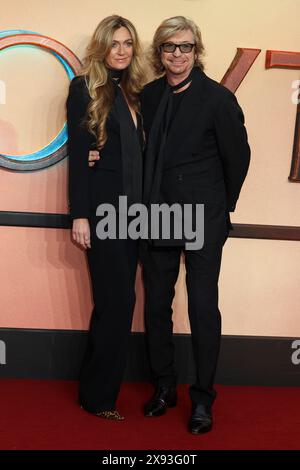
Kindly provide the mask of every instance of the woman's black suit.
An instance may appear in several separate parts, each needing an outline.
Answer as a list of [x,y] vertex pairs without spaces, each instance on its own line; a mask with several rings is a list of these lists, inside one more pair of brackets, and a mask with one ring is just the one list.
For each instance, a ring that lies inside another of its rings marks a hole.
[[141,156],[142,132],[140,118],[136,128],[121,90],[114,81],[115,100],[106,122],[107,140],[100,153],[100,159],[92,169],[88,165],[89,150],[96,147],[95,138],[82,122],[85,117],[90,98],[84,77],[76,77],[71,81],[67,103],[68,144],[69,166],[69,198],[71,219],[88,218],[91,232],[91,249],[87,249],[87,255],[92,284],[94,305],[89,332],[87,348],[80,375],[79,399],[82,406],[90,412],[114,410],[125,367],[133,313],[135,302],[135,282],[137,263],[137,241],[129,239],[97,239],[96,226],[100,219],[96,215],[96,207],[102,203],[111,203],[117,208],[119,195],[127,195],[130,202],[139,202],[142,176]]

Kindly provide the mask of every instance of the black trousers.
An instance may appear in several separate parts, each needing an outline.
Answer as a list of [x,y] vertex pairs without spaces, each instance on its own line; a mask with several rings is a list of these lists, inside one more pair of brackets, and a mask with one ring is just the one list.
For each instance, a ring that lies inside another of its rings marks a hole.
[[94,412],[111,410],[115,409],[117,399],[125,369],[133,314],[135,303],[135,283],[138,253],[138,242],[130,239],[123,240],[119,239],[114,239],[99,240],[96,236],[96,220],[91,220],[90,224],[91,228],[91,249],[87,250],[87,254],[92,286],[94,305],[89,331],[87,347],[80,374],[79,393],[79,402],[87,411]]
[[172,312],[172,303],[175,292],[174,288],[178,276],[182,251],[184,251],[186,271],[186,281],[188,297],[188,309],[194,358],[196,367],[196,381],[190,388],[190,396],[193,403],[201,403],[207,405],[211,405],[215,399],[216,393],[213,387],[220,345],[221,333],[221,316],[218,307],[218,282],[223,244],[207,244],[200,250],[190,251],[184,250],[180,247],[165,248],[154,248],[146,242],[141,242],[141,256],[145,289],[145,316],[146,338],[150,364],[155,382],[157,386],[176,384],[176,372],[174,366],[174,354]]

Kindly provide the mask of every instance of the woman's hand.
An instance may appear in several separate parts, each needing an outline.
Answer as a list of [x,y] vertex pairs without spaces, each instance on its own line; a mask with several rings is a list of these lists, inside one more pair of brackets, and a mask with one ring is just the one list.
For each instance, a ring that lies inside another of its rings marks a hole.
[[90,235],[90,228],[88,219],[84,218],[81,218],[73,220],[72,235],[73,240],[85,249],[90,248],[91,248]]
[[100,158],[99,152],[96,150],[92,150],[90,151],[89,152],[89,167],[93,167],[96,161],[98,161]]

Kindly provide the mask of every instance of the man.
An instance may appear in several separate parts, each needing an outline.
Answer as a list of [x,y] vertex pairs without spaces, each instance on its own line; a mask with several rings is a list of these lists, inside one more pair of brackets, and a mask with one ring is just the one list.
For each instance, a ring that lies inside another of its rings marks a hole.
[[186,280],[188,299],[188,308],[194,357],[196,368],[196,379],[190,390],[192,409],[188,425],[190,433],[199,434],[210,431],[213,423],[212,408],[216,393],[213,387],[221,337],[221,319],[218,307],[218,280],[223,246],[231,227],[229,213],[234,211],[249,166],[250,154],[242,111],[234,95],[227,89],[204,75],[201,58],[204,49],[199,29],[193,21],[180,16],[164,20],[155,33],[152,45],[152,64],[156,73],[162,77],[146,85],[142,94],[142,112],[147,145],[144,166],[144,201],[149,207],[152,203],[204,204],[204,244],[202,249],[188,250],[182,240],[141,242],[141,258],[143,266],[145,291],[145,315],[146,337],[151,369],[156,387],[155,392],[144,408],[145,416],[154,417],[164,414],[168,408],[176,405],[177,399],[173,341],[172,306],[175,284],[178,276],[181,254],[185,254]]

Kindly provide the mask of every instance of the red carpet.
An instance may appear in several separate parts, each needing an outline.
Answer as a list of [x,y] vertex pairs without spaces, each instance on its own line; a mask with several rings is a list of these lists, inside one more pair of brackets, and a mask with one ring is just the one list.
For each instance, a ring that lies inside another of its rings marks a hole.
[[108,449],[178,450],[201,449],[300,449],[300,408],[299,404],[300,392],[299,388],[246,387],[240,386],[217,386],[218,396],[214,408],[215,425],[212,432],[201,436],[190,435],[185,428],[190,409],[187,385],[179,386],[179,403],[177,407],[169,410],[167,415],[157,418],[144,418],[142,412],[142,404],[149,396],[152,390],[150,385],[142,383],[127,383],[123,385],[119,402],[119,410],[127,417],[124,422],[110,422],[86,413],[77,406],[77,382],[62,381],[6,380],[2,379],[0,383],[0,449],[10,450],[17,449]]

